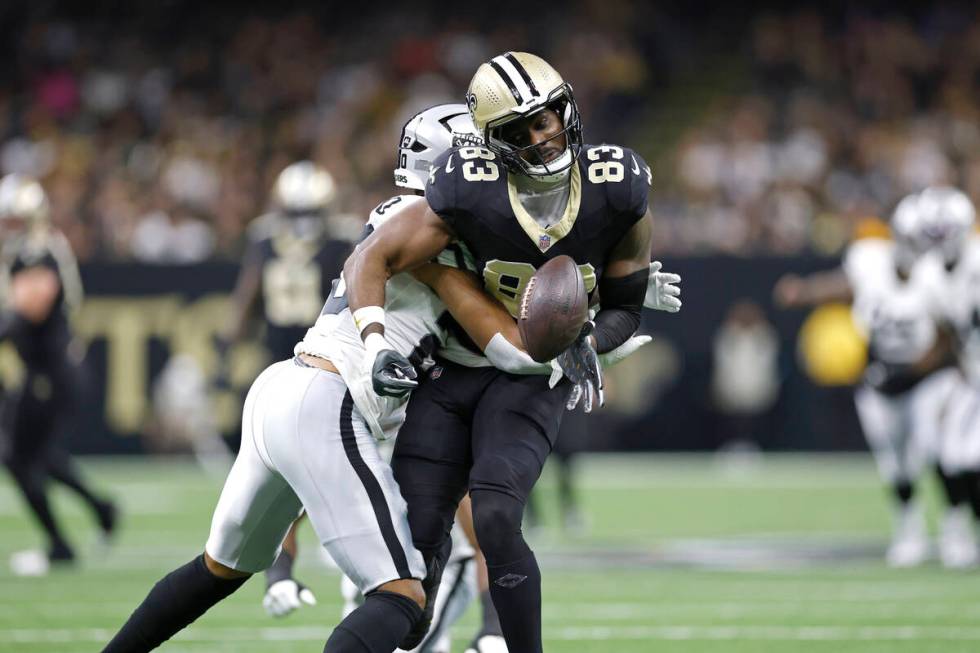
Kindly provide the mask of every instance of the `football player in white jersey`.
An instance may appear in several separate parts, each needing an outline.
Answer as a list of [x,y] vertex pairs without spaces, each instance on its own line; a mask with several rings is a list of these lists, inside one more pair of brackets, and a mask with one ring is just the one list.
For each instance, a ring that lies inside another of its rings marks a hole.
[[[292,523],[304,508],[322,544],[366,598],[363,604],[346,616],[327,641],[325,652],[393,651],[419,621],[426,601],[420,580],[428,573],[409,533],[405,503],[375,441],[389,438],[398,430],[413,377],[429,367],[431,354],[448,339],[446,308],[468,333],[503,368],[549,374],[518,348],[520,340],[514,321],[502,306],[483,293],[474,276],[430,263],[413,272],[439,288],[461,290],[443,303],[438,296],[409,273],[390,277],[384,313],[387,329],[383,347],[369,337],[362,342],[359,331],[379,317],[348,310],[343,278],[337,280],[319,318],[296,349],[296,358],[271,365],[254,382],[244,405],[241,449],[218,502],[204,553],[160,581],[104,650],[110,652],[152,650],[242,585],[254,573],[268,568]],[[365,231],[366,239],[376,227],[423,198],[400,195],[377,207]],[[380,393],[372,384],[380,369],[390,375]],[[459,251],[450,247],[439,259],[456,266]]]
[[[954,373],[950,366],[950,342],[938,327],[935,313],[929,310],[933,293],[916,265],[927,248],[921,238],[917,209],[918,195],[906,197],[896,208],[891,223],[893,239],[873,238],[859,239],[848,248],[841,269],[803,279],[790,275],[780,280],[775,289],[776,302],[788,308],[834,301],[852,301],[854,322],[868,340],[869,357],[863,381],[854,393],[858,416],[881,475],[892,491],[894,506],[894,530],[886,556],[889,565],[904,567],[920,564],[930,552],[922,507],[914,497],[915,484],[927,462],[936,461],[941,409],[952,386]],[[952,534],[961,532],[966,513],[962,495],[952,491],[947,479],[943,478],[952,506],[944,521],[941,544],[959,542]]]
[[[975,516],[980,516],[980,236],[974,231],[975,209],[971,200],[961,191],[948,187],[931,187],[922,192],[918,204],[922,236],[932,251],[923,259],[922,270],[933,287],[940,318],[953,333],[958,362],[954,383],[944,410],[939,457],[942,470],[969,498]],[[972,525],[966,525],[955,559],[956,566],[973,566],[979,561]]]

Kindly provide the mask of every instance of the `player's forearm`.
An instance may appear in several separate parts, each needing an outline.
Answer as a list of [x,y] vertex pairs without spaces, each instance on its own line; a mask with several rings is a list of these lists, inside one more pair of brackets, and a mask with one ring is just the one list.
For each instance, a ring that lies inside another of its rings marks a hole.
[[600,282],[600,309],[595,318],[595,329],[593,333],[595,340],[596,351],[601,354],[611,351],[626,342],[637,331],[641,322],[643,301],[645,297],[648,273],[643,269],[625,277],[605,278]]
[[599,284],[600,309],[595,318],[595,329],[593,334],[597,353],[606,353],[625,343],[636,331],[640,325],[643,305],[648,283],[652,237],[652,218],[649,213],[639,220],[612,252],[606,271]]
[[485,350],[494,335],[499,333],[509,342],[517,347],[521,346],[520,336],[515,321],[501,304],[486,293],[475,276],[469,272],[441,265],[429,263],[412,272],[415,277],[430,287],[440,298],[454,319],[481,350]]
[[[347,287],[348,304],[352,313],[369,306],[383,306],[385,302],[385,285],[389,275],[386,258],[369,249],[365,250],[357,249],[346,261],[344,267],[344,281]],[[379,328],[373,325],[364,330],[377,331],[383,333],[383,327]]]
[[439,295],[450,314],[495,367],[511,374],[547,374],[552,371],[549,365],[537,363],[524,351],[516,322],[501,304],[486,293],[475,276],[469,272],[437,264],[427,264],[412,272],[414,276],[434,290]]

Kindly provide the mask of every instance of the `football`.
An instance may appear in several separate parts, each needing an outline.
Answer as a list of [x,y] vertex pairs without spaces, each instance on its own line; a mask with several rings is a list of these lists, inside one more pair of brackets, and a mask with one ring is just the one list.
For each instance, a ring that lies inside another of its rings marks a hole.
[[569,256],[561,255],[542,265],[528,283],[521,297],[519,306],[518,325],[523,347],[536,362],[546,362],[554,358],[574,342],[588,317],[588,298],[583,278],[574,260]]

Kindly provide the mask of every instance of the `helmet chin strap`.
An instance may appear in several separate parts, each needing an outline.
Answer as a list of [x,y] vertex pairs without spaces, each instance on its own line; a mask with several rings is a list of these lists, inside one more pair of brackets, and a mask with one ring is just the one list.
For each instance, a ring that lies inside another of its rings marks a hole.
[[565,180],[571,172],[572,158],[571,148],[566,146],[565,151],[550,163],[555,167],[560,169],[556,172],[549,172],[549,166],[543,165],[525,165],[526,174],[538,181],[546,182],[557,182]]

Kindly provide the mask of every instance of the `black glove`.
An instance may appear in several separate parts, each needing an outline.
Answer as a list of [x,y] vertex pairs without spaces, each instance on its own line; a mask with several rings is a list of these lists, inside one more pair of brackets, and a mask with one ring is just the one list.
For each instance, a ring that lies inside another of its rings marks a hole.
[[407,358],[393,349],[382,349],[377,353],[372,368],[372,385],[375,392],[380,396],[403,397],[418,385],[416,369]]
[[573,383],[573,389],[566,405],[567,410],[573,410],[584,396],[584,407],[586,413],[591,412],[595,398],[598,397],[599,406],[603,405],[603,396],[602,371],[597,352],[589,337],[595,326],[593,322],[589,321],[584,325],[582,330],[575,342],[557,357],[557,362],[566,378]]

